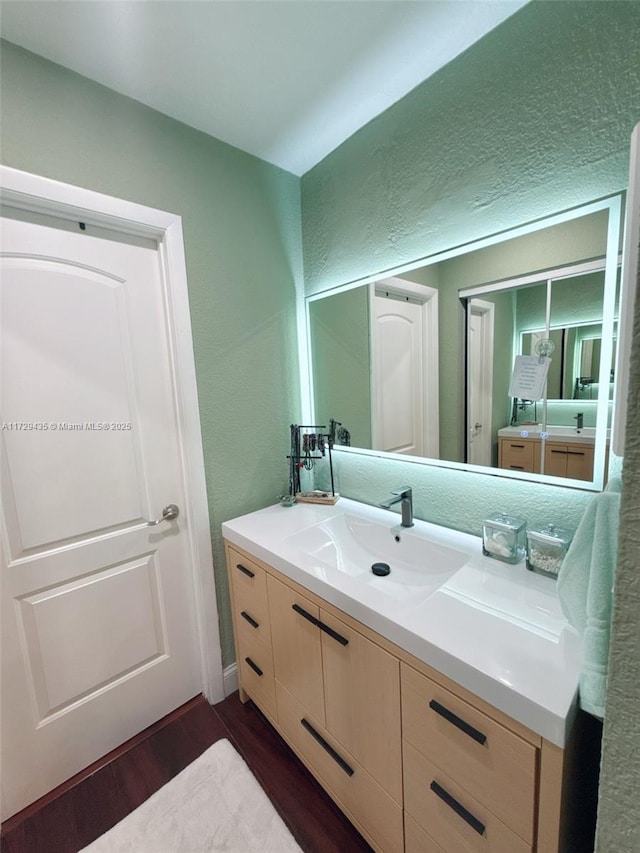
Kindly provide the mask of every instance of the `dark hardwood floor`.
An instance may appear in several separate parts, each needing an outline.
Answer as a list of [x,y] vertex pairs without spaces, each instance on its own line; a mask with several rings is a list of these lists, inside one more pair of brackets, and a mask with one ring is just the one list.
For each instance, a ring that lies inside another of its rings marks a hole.
[[214,707],[199,696],[54,791],[3,824],[0,841],[2,853],[76,853],[123,818],[219,739],[228,738],[249,766],[302,849],[308,853],[368,853],[371,849],[253,704],[242,705],[235,693]]

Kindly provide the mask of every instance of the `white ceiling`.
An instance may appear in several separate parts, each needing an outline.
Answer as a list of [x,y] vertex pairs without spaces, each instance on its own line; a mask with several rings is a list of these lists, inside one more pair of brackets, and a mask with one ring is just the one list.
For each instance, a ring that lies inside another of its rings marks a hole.
[[305,173],[352,134],[528,2],[524,0],[312,0],[3,0],[0,4],[0,32],[4,38],[297,175]]

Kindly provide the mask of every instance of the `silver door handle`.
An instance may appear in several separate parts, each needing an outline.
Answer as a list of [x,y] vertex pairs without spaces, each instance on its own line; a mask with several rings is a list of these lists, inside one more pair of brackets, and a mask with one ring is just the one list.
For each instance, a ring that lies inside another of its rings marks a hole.
[[177,505],[173,504],[166,505],[162,511],[162,515],[158,520],[147,521],[147,526],[154,526],[166,521],[174,521],[179,515],[179,509]]

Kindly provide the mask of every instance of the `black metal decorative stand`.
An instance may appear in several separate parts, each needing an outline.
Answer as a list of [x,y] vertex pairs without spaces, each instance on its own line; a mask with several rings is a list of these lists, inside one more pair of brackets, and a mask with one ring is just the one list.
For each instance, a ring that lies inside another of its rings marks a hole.
[[[305,425],[291,424],[290,429],[290,454],[286,457],[289,461],[289,494],[301,502],[334,504],[340,496],[335,493],[332,457],[332,449],[334,442],[334,436],[332,432],[326,433],[326,425]],[[319,490],[305,491],[301,490],[300,475],[301,469],[312,470],[316,461],[324,458],[328,452],[329,468],[330,466],[331,493]]]

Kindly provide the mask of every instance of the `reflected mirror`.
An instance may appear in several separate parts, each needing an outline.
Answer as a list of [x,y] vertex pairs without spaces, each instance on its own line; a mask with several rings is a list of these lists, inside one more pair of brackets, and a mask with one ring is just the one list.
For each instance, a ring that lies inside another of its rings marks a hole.
[[[617,271],[620,234],[620,197],[614,197],[418,261],[393,273],[348,284],[307,299],[308,338],[315,423],[328,423],[332,416],[349,431],[351,448],[403,455],[440,465],[482,466],[502,475],[595,488],[604,484],[614,382]],[[552,349],[545,386],[538,399],[509,395],[517,355],[540,361],[540,347]],[[519,458],[510,457],[502,440],[525,445]]]

